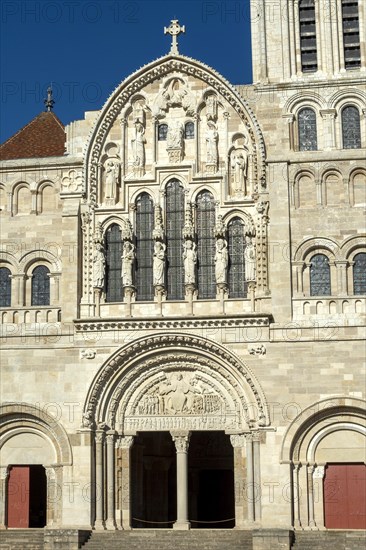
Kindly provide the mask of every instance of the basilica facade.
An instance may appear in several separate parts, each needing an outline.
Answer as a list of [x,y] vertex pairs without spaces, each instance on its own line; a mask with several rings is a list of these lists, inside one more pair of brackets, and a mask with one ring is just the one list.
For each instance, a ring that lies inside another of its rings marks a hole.
[[[100,110],[64,127],[53,112],[51,93],[42,114],[1,146],[2,235],[1,268],[2,375],[0,420],[1,527],[109,531],[154,528],[189,530],[200,528],[291,532],[366,529],[364,356],[366,275],[366,245],[364,223],[366,200],[366,100],[365,1],[280,1],[269,17],[265,1],[252,1],[253,85],[233,86],[212,68],[178,52],[179,34],[184,30],[175,19],[165,30],[173,42],[168,54],[136,71],[116,88]],[[280,548],[275,540],[267,548]]]

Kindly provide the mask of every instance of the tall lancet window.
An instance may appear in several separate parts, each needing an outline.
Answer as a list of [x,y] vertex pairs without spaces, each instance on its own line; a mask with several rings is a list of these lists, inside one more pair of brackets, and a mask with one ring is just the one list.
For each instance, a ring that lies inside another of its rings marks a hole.
[[366,294],[366,253],[359,253],[354,256],[353,275],[353,281],[354,293],[355,295]]
[[136,237],[136,300],[153,300],[154,293],[153,288],[153,241],[152,237],[154,218],[154,212],[153,201],[147,193],[143,193],[137,197],[136,206],[136,227],[135,231]]
[[216,294],[215,273],[214,264],[215,242],[214,232],[215,220],[215,205],[213,195],[207,191],[202,191],[197,198],[196,221],[197,236],[198,238],[197,248],[198,256],[198,297],[201,299],[215,298]]
[[301,63],[302,71],[305,72],[313,72],[317,71],[317,40],[316,35],[315,0],[301,0],[299,3],[299,14],[300,36]]
[[119,226],[114,223],[107,231],[105,240],[106,258],[106,302],[119,302],[123,301],[123,295],[121,274],[122,262],[121,258],[122,256],[122,247],[121,230]]
[[342,127],[343,149],[354,149],[361,148],[361,138],[360,119],[360,115],[358,109],[354,106],[345,106],[342,111]]
[[245,298],[247,294],[247,287],[245,279],[245,261],[244,257],[245,249],[245,241],[244,222],[239,218],[232,219],[228,225],[228,240],[229,262],[228,276],[229,294],[229,298]]
[[50,279],[49,275],[50,271],[46,266],[40,266],[36,267],[33,271],[32,275],[31,296],[31,306],[42,306],[50,304]]
[[298,114],[298,128],[299,150],[302,151],[310,151],[317,150],[317,133],[316,114],[314,110],[306,107],[300,110]]
[[11,273],[9,269],[5,267],[1,267],[0,270],[0,307],[11,307]]
[[344,53],[344,62],[346,70],[360,67],[361,63],[360,37],[359,30],[359,2],[352,0],[342,0],[342,13],[343,31]]
[[171,180],[166,187],[166,228],[167,250],[167,298],[171,300],[180,300],[184,298],[184,280],[183,257],[183,237],[182,233],[184,224],[184,191],[182,186],[178,180]]
[[310,273],[310,296],[326,296],[331,295],[331,286],[330,271],[329,260],[325,255],[321,254],[316,254],[311,258]]

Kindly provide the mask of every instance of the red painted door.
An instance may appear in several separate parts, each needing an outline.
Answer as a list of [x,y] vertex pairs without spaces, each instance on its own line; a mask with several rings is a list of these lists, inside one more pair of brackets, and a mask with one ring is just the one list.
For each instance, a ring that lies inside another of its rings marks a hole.
[[7,519],[7,523],[8,527],[17,528],[27,528],[29,525],[29,500],[30,478],[30,468],[27,466],[15,466],[10,469],[9,475],[7,496],[8,494]]
[[326,468],[324,483],[324,502],[325,524],[326,528],[343,529],[366,529],[366,466],[363,464],[329,464]]

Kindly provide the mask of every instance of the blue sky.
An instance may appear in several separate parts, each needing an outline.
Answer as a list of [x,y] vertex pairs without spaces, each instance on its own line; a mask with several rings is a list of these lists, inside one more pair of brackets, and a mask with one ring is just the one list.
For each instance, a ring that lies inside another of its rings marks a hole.
[[44,109],[43,102],[48,84],[52,81],[56,103],[54,111],[64,124],[83,117],[84,111],[100,109],[111,92],[123,79],[143,65],[167,53],[170,49],[171,37],[162,32],[174,17],[186,28],[186,34],[179,37],[180,53],[200,60],[214,68],[234,84],[251,82],[250,29],[249,0],[170,0],[3,0],[1,6],[1,130],[0,142],[4,141]]

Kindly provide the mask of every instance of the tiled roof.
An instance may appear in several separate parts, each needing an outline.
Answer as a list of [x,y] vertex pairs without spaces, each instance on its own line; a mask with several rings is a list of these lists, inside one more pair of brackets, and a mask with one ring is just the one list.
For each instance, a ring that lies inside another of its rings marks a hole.
[[0,160],[6,160],[22,158],[28,158],[58,156],[62,156],[65,151],[65,144],[66,138],[64,126],[55,114],[51,111],[47,111],[41,113],[14,135],[4,142],[0,147]]

